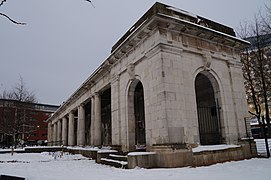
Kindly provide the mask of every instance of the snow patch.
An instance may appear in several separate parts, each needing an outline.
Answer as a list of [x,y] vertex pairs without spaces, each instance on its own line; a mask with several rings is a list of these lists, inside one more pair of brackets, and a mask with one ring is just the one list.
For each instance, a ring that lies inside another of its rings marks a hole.
[[120,158],[124,157],[127,158],[127,156],[119,155],[113,154],[111,154],[108,156]]
[[241,146],[237,145],[228,145],[224,144],[222,145],[217,145],[203,146],[199,146],[195,148],[192,148],[192,152],[199,152],[208,151],[223,150],[231,148],[237,148]]
[[101,149],[97,147],[87,146],[89,147],[82,147],[76,146],[74,147],[67,147],[67,149],[74,150],[85,150],[94,151],[98,151]]
[[115,153],[119,151],[114,150],[102,149],[97,152],[99,153]]
[[109,162],[112,162],[117,163],[122,165],[126,165],[129,163],[125,161],[112,160],[112,159],[101,158],[101,160]]
[[131,152],[127,154],[129,155],[127,156],[137,156],[148,155],[157,154],[154,152]]
[[197,18],[197,15],[194,14],[184,10],[178,8],[172,7],[167,7],[167,9],[172,10],[176,12],[178,12],[182,14],[184,14],[191,17],[196,18]]

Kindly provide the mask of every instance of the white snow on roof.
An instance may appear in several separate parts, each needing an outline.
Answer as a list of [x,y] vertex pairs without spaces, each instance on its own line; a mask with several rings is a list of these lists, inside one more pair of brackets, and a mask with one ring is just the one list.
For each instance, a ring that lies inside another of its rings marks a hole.
[[167,7],[167,9],[175,11],[186,15],[190,16],[194,18],[197,18],[197,15],[194,14],[184,10],[178,8],[172,7]]
[[241,146],[237,145],[228,145],[225,144],[221,145],[215,145],[203,146],[199,146],[195,148],[192,148],[192,151],[195,152],[211,151],[218,150],[222,150],[232,148],[236,148]]
[[204,26],[199,25],[195,23],[193,23],[189,21],[185,20],[172,16],[161,13],[158,13],[159,15],[170,18],[180,21],[184,22],[185,23],[189,24],[205,29],[209,31],[211,31],[218,34],[228,37],[235,40],[240,41],[244,43],[250,44],[251,43],[247,41],[236,37],[234,36],[229,35],[225,33],[212,29]]

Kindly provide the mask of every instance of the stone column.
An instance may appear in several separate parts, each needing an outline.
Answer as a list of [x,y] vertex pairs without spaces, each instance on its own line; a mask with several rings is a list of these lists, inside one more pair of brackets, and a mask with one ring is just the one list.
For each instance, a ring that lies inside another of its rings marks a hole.
[[74,146],[75,144],[74,129],[74,114],[75,113],[71,112],[69,114],[69,119],[68,134],[68,145],[70,146]]
[[58,120],[57,125],[57,142],[58,140],[57,144],[60,145],[62,145],[61,139],[62,141],[61,137],[62,139],[61,135],[62,136],[61,122],[61,120]]
[[84,105],[80,105],[78,108],[78,124],[77,128],[78,126],[77,135],[77,145],[82,146],[86,145],[85,144],[85,110],[83,106]]
[[101,120],[101,102],[100,97],[98,93],[95,93],[95,112],[94,129],[94,145],[101,145],[101,125],[102,127]]
[[[120,96],[120,86],[119,75],[115,75],[111,80],[111,102],[112,126],[112,145],[118,145],[120,144],[125,145],[122,147],[128,147],[126,144],[122,143],[121,143],[121,139],[123,139],[123,142],[127,142],[124,137],[121,136],[121,122],[120,105],[120,101],[121,103]],[[128,127],[123,127],[123,129],[126,128]]]
[[53,125],[53,142],[54,140],[53,145],[56,145],[57,137],[57,123],[56,121]]
[[47,143],[48,146],[53,144],[50,143],[53,141],[52,133],[53,135],[52,128],[52,122],[49,122],[48,125],[47,137],[48,145]]
[[68,141],[67,137],[68,139],[67,135],[67,131],[68,133],[67,128],[67,119],[68,118],[64,117],[62,119],[62,137],[63,145],[66,146],[67,146],[67,139]]
[[91,145],[94,145],[94,127],[95,113],[95,100],[93,95],[91,98],[91,120],[90,135],[90,139]]

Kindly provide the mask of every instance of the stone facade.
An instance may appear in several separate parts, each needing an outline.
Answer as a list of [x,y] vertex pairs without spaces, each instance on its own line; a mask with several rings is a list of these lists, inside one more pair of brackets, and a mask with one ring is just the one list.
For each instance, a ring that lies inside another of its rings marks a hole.
[[[106,145],[119,148],[124,152],[133,151],[143,146],[148,151],[159,151],[156,147],[178,145],[188,150],[201,144],[239,144],[241,139],[246,137],[246,133],[244,119],[246,111],[246,104],[239,52],[241,48],[246,47],[248,43],[235,37],[233,29],[179,9],[162,4],[156,3],[149,11],[145,13],[119,41],[113,46],[111,54],[103,63],[77,90],[58,110],[52,117],[48,119],[49,125],[48,130],[51,135],[49,141],[60,141],[67,145],[93,145],[97,146]],[[205,116],[210,117],[209,125],[203,122],[207,119],[200,120],[203,115],[198,108],[209,103],[215,104],[205,112]]]

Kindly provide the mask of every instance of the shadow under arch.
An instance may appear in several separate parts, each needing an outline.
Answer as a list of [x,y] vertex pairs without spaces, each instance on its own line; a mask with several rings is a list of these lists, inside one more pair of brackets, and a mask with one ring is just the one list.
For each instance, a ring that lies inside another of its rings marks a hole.
[[203,145],[210,145],[221,144],[223,139],[222,137],[221,112],[221,106],[220,108],[221,100],[221,92],[220,87],[216,79],[213,74],[208,71],[201,71],[197,73],[194,81],[195,85],[196,100],[197,108],[198,121],[199,127],[199,131],[200,143]]
[[128,90],[128,96],[127,101],[128,99],[127,105],[128,111],[128,139],[129,151],[132,151],[139,148],[145,148],[146,142],[145,118],[145,113],[144,94],[144,90],[142,82],[138,79],[134,79],[129,85]]

